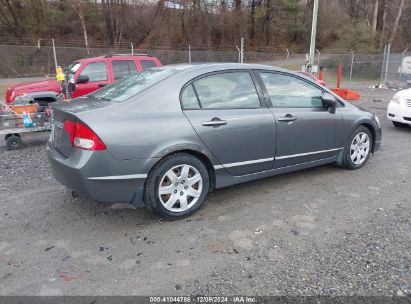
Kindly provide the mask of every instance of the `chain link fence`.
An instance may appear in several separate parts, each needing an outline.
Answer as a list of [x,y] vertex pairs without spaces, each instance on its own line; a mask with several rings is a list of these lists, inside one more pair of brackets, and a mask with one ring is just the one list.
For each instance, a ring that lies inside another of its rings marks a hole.
[[[66,66],[76,60],[83,58],[100,56],[112,54],[137,54],[142,53],[157,57],[164,64],[170,64],[194,62],[240,62],[241,58],[247,63],[260,63],[283,67],[293,70],[301,70],[307,63],[305,54],[290,51],[286,49],[277,49],[258,51],[245,50],[243,54],[237,46],[227,46],[223,49],[206,49],[197,47],[183,46],[171,49],[163,47],[151,47],[135,48],[131,45],[112,48],[106,48],[98,47],[88,48],[69,45],[60,45],[56,44],[55,48],[57,60],[60,66]],[[359,54],[352,52],[334,53],[317,51],[315,64],[323,67],[324,77],[328,86],[333,87],[337,77],[338,64],[342,64],[343,79],[342,86],[349,86],[351,82],[367,81],[376,85],[381,84],[389,86],[405,87],[407,80],[411,80],[411,56],[408,52],[385,54]],[[55,74],[53,47],[51,41],[39,43],[7,44],[0,45],[0,79],[30,77],[40,77],[51,76]],[[400,64],[409,58],[409,68]]]
[[[0,56],[3,60],[0,60],[0,78],[38,77],[43,76],[53,75],[55,71],[53,50],[53,46],[42,46],[0,45]],[[138,49],[133,51],[134,54],[147,54],[159,58],[163,64],[186,63],[190,61],[193,62],[238,62],[239,58],[239,51],[235,50],[231,51],[227,50],[208,50],[190,49]],[[74,61],[82,58],[102,56],[112,54],[132,54],[131,48],[97,48],[71,47],[63,47],[55,46],[58,65],[62,66],[66,66]]]
[[406,50],[401,53],[394,53],[386,54],[381,75],[382,83],[389,87],[408,88],[411,84],[411,53]]

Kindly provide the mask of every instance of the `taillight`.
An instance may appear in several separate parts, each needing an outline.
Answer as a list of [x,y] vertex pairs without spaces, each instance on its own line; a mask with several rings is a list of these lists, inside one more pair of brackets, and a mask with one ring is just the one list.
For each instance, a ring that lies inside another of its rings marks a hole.
[[15,93],[14,89],[10,88],[8,88],[6,92],[6,103],[10,103],[13,102],[13,101],[15,97]]
[[86,150],[105,150],[106,146],[100,138],[86,125],[84,123],[71,121],[69,120],[65,120],[64,125],[64,130],[69,133],[71,143],[73,147],[75,147]]

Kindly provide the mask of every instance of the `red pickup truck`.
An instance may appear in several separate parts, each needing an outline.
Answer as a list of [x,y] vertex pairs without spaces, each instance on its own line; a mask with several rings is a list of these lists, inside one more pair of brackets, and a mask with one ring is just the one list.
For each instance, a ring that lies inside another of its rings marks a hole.
[[[140,72],[152,67],[161,66],[161,62],[157,58],[146,55],[108,55],[106,56],[83,59],[74,62],[68,68],[72,78],[74,79],[75,85],[72,95],[73,98],[88,94],[123,77],[127,76],[133,73]],[[59,82],[55,80],[40,81],[17,84],[8,88],[6,92],[6,103],[14,102],[15,98],[24,94],[29,94],[36,101],[42,104],[55,101],[61,93],[61,86]]]

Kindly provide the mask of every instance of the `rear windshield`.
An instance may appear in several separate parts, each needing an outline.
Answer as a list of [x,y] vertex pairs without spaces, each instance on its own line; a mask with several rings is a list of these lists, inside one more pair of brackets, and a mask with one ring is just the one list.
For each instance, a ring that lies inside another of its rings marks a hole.
[[150,68],[143,72],[126,77],[114,83],[108,85],[99,90],[89,95],[98,99],[120,102],[124,101],[137,94],[147,88],[159,82],[164,79],[169,77],[175,74],[177,70],[169,68]]

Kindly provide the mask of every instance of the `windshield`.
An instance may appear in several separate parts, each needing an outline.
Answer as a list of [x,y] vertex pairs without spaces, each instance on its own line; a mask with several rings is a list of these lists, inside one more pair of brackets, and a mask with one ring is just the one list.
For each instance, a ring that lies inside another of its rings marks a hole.
[[89,95],[98,99],[111,100],[121,102],[137,94],[147,88],[159,82],[164,79],[169,77],[178,71],[173,69],[167,68],[150,68],[145,71],[122,79],[99,90]]
[[70,71],[71,74],[73,74],[78,70],[81,65],[81,63],[79,62],[75,62],[73,63],[69,65],[68,65],[66,69]]

